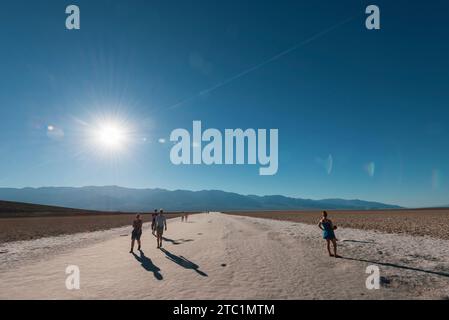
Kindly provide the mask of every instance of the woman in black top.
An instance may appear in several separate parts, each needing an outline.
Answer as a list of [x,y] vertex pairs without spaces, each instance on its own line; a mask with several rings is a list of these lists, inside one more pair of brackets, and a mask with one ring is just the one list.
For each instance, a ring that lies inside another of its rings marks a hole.
[[142,234],[142,226],[143,222],[140,216],[140,214],[138,214],[137,213],[136,218],[133,222],[133,229],[131,239],[132,239],[131,244],[131,248],[130,253],[133,253],[134,246],[136,239],[138,243],[138,250],[141,250],[141,243],[140,239]]

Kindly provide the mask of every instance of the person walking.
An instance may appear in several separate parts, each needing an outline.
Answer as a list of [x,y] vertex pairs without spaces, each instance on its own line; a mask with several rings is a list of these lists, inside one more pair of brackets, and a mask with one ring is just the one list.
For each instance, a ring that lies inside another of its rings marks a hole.
[[162,243],[164,230],[167,231],[167,225],[165,216],[163,214],[163,209],[160,209],[158,214],[155,219],[156,232],[157,242],[157,249],[162,248]]
[[155,221],[158,211],[159,210],[155,209],[153,214],[152,215],[152,219],[151,228],[153,236],[156,236],[155,231],[156,233],[156,226]]
[[135,243],[136,239],[138,244],[138,249],[140,252],[141,248],[141,242],[142,228],[143,222],[141,218],[140,214],[137,214],[135,219],[133,222],[133,229],[131,237],[131,248],[130,253],[133,253]]

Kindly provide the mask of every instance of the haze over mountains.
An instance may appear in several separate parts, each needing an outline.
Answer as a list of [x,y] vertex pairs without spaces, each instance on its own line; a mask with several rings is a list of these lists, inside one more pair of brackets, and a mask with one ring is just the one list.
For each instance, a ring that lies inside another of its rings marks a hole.
[[90,210],[109,211],[125,211],[129,212],[146,211],[151,211],[157,208],[175,211],[208,211],[255,210],[280,210],[329,209],[363,210],[374,209],[399,209],[399,206],[359,200],[330,199],[316,200],[286,197],[279,195],[266,196],[244,195],[216,190],[193,191],[181,190],[172,191],[161,189],[134,189],[115,186],[92,186],[90,187],[50,187],[17,189],[13,188],[0,188],[0,200],[75,208]]

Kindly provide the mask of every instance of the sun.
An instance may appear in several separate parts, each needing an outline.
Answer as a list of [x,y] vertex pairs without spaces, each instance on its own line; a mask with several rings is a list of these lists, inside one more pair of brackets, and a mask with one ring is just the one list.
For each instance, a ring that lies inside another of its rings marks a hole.
[[116,151],[122,149],[126,145],[127,141],[127,132],[126,128],[118,123],[110,121],[112,122],[106,122],[98,125],[95,132],[95,136],[96,142],[98,146],[111,151]]
[[140,130],[139,122],[132,118],[127,114],[120,113],[116,111],[98,112],[90,114],[88,119],[75,118],[78,125],[76,132],[80,135],[78,140],[80,150],[77,154],[81,157],[85,152],[90,157],[106,161],[110,160],[115,163],[122,160],[131,158],[134,152],[141,146],[147,142],[142,140],[143,134]]

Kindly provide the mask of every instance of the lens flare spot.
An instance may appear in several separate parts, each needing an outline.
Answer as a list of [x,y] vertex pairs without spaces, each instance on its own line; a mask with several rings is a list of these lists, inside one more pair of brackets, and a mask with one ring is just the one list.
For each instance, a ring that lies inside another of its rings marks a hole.
[[62,140],[64,137],[64,131],[60,128],[53,125],[49,125],[48,127],[47,125],[47,135],[50,139],[55,140]]
[[364,167],[364,169],[370,177],[372,177],[376,174],[375,173],[376,166],[374,162],[371,162],[367,163]]
[[328,154],[330,155],[326,158],[324,159],[317,157],[319,158],[316,158],[317,163],[322,167],[323,167],[327,174],[329,175],[332,173],[333,167],[333,158],[332,154]]
[[431,176],[431,180],[432,188],[434,189],[438,189],[440,186],[440,171],[437,169],[433,169],[432,172]]

